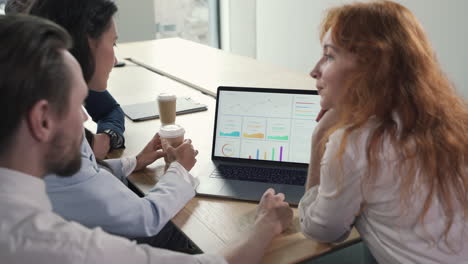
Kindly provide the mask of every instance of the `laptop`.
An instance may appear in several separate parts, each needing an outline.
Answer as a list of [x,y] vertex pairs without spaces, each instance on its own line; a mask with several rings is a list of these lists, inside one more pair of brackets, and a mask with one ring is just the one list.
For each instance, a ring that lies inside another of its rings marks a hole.
[[316,91],[308,90],[275,89],[261,88],[230,87],[218,87],[211,158],[211,162],[204,168],[199,176],[200,183],[196,191],[200,195],[218,196],[251,201],[259,201],[263,193],[270,187],[285,194],[287,202],[296,206],[304,193],[304,187],[307,176],[307,169],[310,157],[311,141],[312,132],[317,124],[315,120],[320,110],[320,98]]

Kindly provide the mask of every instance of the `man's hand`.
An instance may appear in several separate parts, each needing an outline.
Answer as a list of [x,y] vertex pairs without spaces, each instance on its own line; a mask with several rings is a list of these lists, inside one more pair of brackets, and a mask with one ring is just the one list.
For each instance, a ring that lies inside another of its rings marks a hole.
[[270,187],[263,195],[257,209],[256,219],[254,227],[249,233],[243,235],[243,239],[238,242],[230,244],[224,251],[223,255],[230,264],[259,263],[264,255],[267,248],[275,237],[286,229],[291,224],[293,216],[293,212],[289,205],[284,201],[285,197],[282,193],[275,194],[275,190]]
[[158,133],[157,132],[154,136],[140,153],[136,156],[137,164],[134,171],[137,171],[143,169],[147,166],[155,161],[160,158],[166,156],[166,153],[162,151],[161,139],[160,138]]
[[98,133],[100,134],[95,134],[94,137],[92,147],[94,153],[96,158],[101,160],[105,159],[106,156],[110,150],[110,137],[106,134],[102,133]]
[[168,160],[175,160],[181,164],[187,171],[191,170],[195,164],[197,160],[195,158],[198,154],[198,150],[195,150],[190,139],[185,139],[183,143],[184,144],[182,144],[176,148],[174,148],[170,146],[166,149]]
[[279,193],[275,194],[275,189],[269,188],[263,195],[259,204],[257,208],[256,221],[254,225],[269,229],[273,234],[275,236],[279,234],[285,230],[291,223],[293,218],[293,212],[288,203],[284,201],[285,197],[283,193]]

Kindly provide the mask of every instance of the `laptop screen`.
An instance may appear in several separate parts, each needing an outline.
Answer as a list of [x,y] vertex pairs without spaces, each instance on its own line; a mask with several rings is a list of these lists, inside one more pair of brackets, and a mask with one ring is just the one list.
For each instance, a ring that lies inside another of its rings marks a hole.
[[320,110],[320,98],[316,91],[308,90],[298,90],[251,88],[227,87],[219,87],[218,92],[212,158],[220,160],[253,160],[275,162],[298,163],[309,163],[312,132],[317,124],[315,120]]

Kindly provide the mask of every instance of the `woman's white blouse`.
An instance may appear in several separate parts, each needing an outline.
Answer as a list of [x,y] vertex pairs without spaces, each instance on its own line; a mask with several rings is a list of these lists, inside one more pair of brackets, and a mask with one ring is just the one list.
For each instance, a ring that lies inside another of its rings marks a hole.
[[371,131],[376,124],[370,121],[366,127],[352,133],[348,138],[341,164],[335,157],[339,150],[344,130],[335,131],[330,137],[323,157],[321,161],[320,176],[320,184],[311,188],[306,192],[299,205],[299,211],[301,228],[305,236],[324,242],[338,242],[347,238],[354,225],[378,262],[383,263],[468,263],[468,224],[461,219],[461,213],[456,215],[448,237],[453,248],[448,248],[441,237],[445,226],[444,216],[438,200],[434,198],[423,224],[418,217],[423,207],[427,191],[424,185],[418,185],[414,187],[410,201],[407,207],[403,207],[400,202],[400,179],[406,176],[404,169],[399,170],[399,156],[388,139],[384,141],[382,151],[379,158],[380,167],[374,175],[375,183],[371,184],[363,180],[367,172],[366,145]]

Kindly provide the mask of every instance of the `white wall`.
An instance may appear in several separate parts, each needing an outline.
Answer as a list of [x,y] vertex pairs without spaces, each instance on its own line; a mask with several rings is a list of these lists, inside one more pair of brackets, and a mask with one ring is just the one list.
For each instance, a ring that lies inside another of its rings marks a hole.
[[[256,56],[258,60],[280,65],[301,72],[308,72],[319,58],[321,51],[318,36],[318,27],[326,9],[334,5],[353,1],[347,0],[257,0],[256,11]],[[437,54],[443,69],[455,84],[463,96],[468,100],[468,17],[466,13],[468,9],[468,0],[397,0],[414,12],[426,30]]]
[[247,56],[255,58],[257,49],[256,40],[256,32],[257,28],[256,23],[257,19],[256,12],[256,0],[220,0],[221,48],[224,50],[231,52],[235,54]]
[[119,38],[118,42],[124,42],[146,40],[155,39],[156,33],[154,13],[154,0],[137,0],[133,1],[129,0],[114,0],[119,10],[115,18]]

